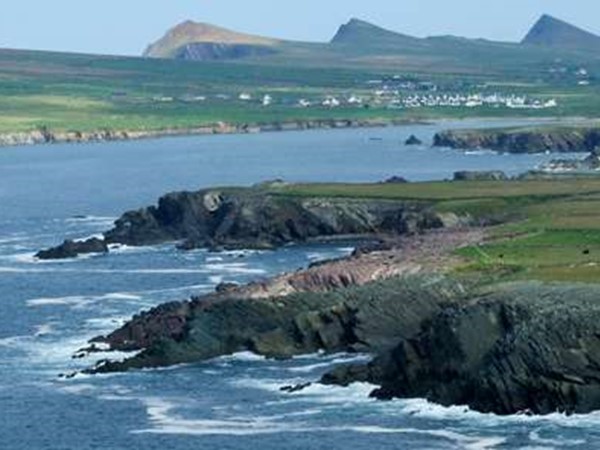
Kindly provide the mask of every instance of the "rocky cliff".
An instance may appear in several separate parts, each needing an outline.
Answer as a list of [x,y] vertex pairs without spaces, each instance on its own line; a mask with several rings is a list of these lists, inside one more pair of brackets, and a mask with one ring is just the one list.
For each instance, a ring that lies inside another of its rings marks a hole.
[[277,52],[276,47],[281,41],[274,39],[237,32],[209,24],[186,21],[171,29],[160,39],[148,47],[144,53],[145,57],[160,58],[174,58],[207,61],[207,60],[234,59],[250,56]]
[[512,153],[574,152],[590,152],[600,145],[600,128],[571,127],[567,128],[542,128],[536,129],[498,129],[476,130],[453,130],[437,133],[434,137],[434,146],[441,147],[448,147],[458,149],[488,149],[501,152]]
[[[115,222],[115,227],[104,234],[107,244],[124,244],[134,246],[150,245],[168,242],[179,242],[182,249],[204,248],[219,249],[258,248],[272,248],[291,242],[303,242],[311,239],[341,236],[404,235],[445,227],[444,216],[437,214],[428,202],[313,198],[304,198],[280,195],[258,186],[253,188],[237,188],[215,189],[167,194],[159,199],[158,205],[127,212]],[[69,256],[75,248],[66,242],[55,249],[38,253],[38,257],[66,253],[59,250],[68,244]]]
[[166,366],[186,362],[196,362],[241,351],[251,351],[268,357],[283,358],[315,352],[364,351],[378,352],[390,348],[403,338],[412,336],[418,332],[421,322],[431,318],[441,311],[443,307],[460,300],[465,292],[462,285],[443,277],[423,276],[394,278],[365,285],[352,285],[348,287],[319,292],[298,292],[284,296],[261,298],[240,298],[236,292],[224,295],[216,294],[186,302],[167,304],[136,317],[122,328],[108,336],[97,338],[94,343],[102,342],[109,345],[112,350],[144,350],[137,355],[122,362],[104,362],[90,371],[96,373],[120,371],[138,368]]
[[449,307],[432,320],[423,323],[421,331],[412,338],[404,339],[392,350],[385,352],[368,365],[340,368],[324,377],[326,383],[347,384],[354,381],[369,381],[382,386],[371,395],[383,399],[420,397],[445,405],[467,405],[478,411],[505,414],[524,412],[546,414],[555,412],[586,413],[600,408],[600,306],[598,302],[600,290],[597,286],[574,285],[544,285],[536,283],[522,283],[494,288],[493,292],[471,298],[463,305]]

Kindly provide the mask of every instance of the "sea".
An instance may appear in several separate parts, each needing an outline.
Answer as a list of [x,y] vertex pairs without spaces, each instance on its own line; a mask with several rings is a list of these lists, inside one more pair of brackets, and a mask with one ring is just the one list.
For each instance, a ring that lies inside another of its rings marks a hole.
[[[282,393],[281,386],[314,381],[337,364],[369,360],[369,355],[316,354],[285,361],[268,360],[248,353],[230,355],[210,361],[161,369],[97,376],[59,377],[93,364],[95,360],[72,357],[92,337],[108,333],[136,313],[163,303],[209,292],[220,282],[244,283],[304,267],[310,263],[351,253],[350,243],[291,245],[275,251],[242,251],[218,253],[177,251],[172,244],[137,248],[122,247],[108,254],[58,262],[38,262],[33,256],[37,250],[60,243],[65,238],[83,238],[106,231],[122,212],[152,204],[165,192],[217,186],[248,185],[279,178],[290,182],[374,182],[398,175],[413,181],[449,179],[456,170],[498,169],[514,175],[543,164],[557,155],[502,155],[487,151],[469,153],[430,146],[433,134],[442,128],[504,126],[513,122],[464,121],[374,129],[324,130],[246,135],[224,135],[76,145],[48,145],[0,149],[0,450],[172,449],[177,450],[203,449],[519,449],[600,448],[600,414],[534,417],[523,415],[507,417],[478,413],[461,406],[445,408],[417,398],[382,402],[368,398],[373,386],[359,383],[343,389],[315,384],[300,392]],[[425,142],[423,146],[407,147],[402,143],[412,133]]]

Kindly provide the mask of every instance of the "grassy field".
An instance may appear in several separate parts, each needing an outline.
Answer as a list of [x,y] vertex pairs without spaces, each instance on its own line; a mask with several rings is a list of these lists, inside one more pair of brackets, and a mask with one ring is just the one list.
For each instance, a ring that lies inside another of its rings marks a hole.
[[[288,65],[282,61],[210,62],[195,62],[37,52],[0,50],[0,133],[33,130],[44,126],[52,131],[141,130],[186,129],[219,122],[226,122],[234,125],[322,119],[390,120],[421,120],[447,118],[486,117],[567,117],[576,116],[597,117],[600,92],[595,86],[577,86],[572,78],[554,79],[537,70],[517,74],[508,65],[504,71],[481,72],[453,69],[451,60],[443,72],[424,65],[414,68],[391,66],[384,61],[357,60],[354,64],[343,64],[343,58],[333,58],[326,70],[315,63],[298,58]],[[346,97],[351,95],[372,96],[377,87],[368,86],[369,80],[385,78],[393,75],[436,83],[443,92],[504,92],[559,100],[559,107],[546,110],[517,110],[505,108],[446,108],[388,109],[385,104],[371,104],[369,108],[351,106],[332,109],[323,107],[300,108],[295,105],[301,97],[318,103],[327,95]],[[263,107],[259,101],[267,93],[275,100],[271,107]],[[237,98],[241,92],[249,92],[255,100],[248,103]]]
[[305,197],[369,198],[416,201],[429,203],[440,212],[452,212],[460,216],[468,215],[486,225],[488,239],[480,245],[461,249],[458,253],[466,261],[457,271],[462,275],[491,277],[496,280],[534,279],[548,281],[563,281],[600,282],[600,178],[585,177],[550,180],[512,181],[500,182],[451,182],[365,185],[325,184],[317,185],[295,185],[273,188],[273,192],[280,194]]

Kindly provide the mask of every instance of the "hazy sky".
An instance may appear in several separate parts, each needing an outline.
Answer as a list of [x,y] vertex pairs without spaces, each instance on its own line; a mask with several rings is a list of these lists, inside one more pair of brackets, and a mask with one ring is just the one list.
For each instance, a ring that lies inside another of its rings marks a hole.
[[512,41],[519,41],[536,19],[543,13],[551,14],[596,33],[600,34],[600,0],[36,0],[2,0],[2,13],[0,17],[0,47],[42,49],[96,53],[137,55],[151,42],[160,37],[168,28],[185,19],[208,22],[242,31],[290,39],[318,41],[327,41],[333,36],[339,25],[352,17],[362,18],[393,30],[418,36],[449,34]]

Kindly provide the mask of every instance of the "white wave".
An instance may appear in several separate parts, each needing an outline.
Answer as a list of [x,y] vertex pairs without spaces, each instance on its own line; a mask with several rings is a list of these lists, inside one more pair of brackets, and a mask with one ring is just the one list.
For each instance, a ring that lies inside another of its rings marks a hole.
[[61,391],[66,393],[80,395],[85,394],[89,394],[97,389],[97,387],[93,385],[89,384],[81,383],[76,384],[71,384],[59,387]]
[[528,445],[524,446],[521,446],[515,449],[518,450],[556,450],[556,448],[554,447],[543,446],[535,445]]
[[313,364],[306,365],[293,367],[286,369],[291,372],[298,373],[310,373],[316,370],[330,367],[341,364],[364,363],[369,362],[372,358],[372,356],[366,355],[344,355],[336,356],[332,358],[319,358],[324,362],[317,362]]
[[25,236],[21,235],[14,235],[11,237],[0,238],[0,245],[11,244],[18,242],[21,242],[24,238],[25,240]]
[[108,248],[109,248],[110,253],[118,255],[120,254],[145,253],[157,252],[166,248],[162,245],[158,246],[133,246],[122,244],[109,244]]
[[[122,317],[95,318],[86,319],[85,323],[87,324],[89,328],[97,330],[111,330],[115,328],[123,326],[131,317]],[[100,347],[101,344],[96,344],[96,347]]]
[[219,252],[220,255],[223,255],[235,258],[240,258],[249,256],[254,255],[263,254],[267,252],[264,250],[229,250],[227,251]]
[[325,252],[310,252],[312,253],[307,253],[306,257],[307,257],[309,261],[314,262],[326,261],[335,258],[339,256],[337,253]]
[[537,429],[529,432],[529,439],[533,442],[537,444],[562,447],[584,445],[587,441],[584,439],[568,439],[544,438],[540,436],[541,429]]
[[92,226],[107,227],[105,228],[112,227],[117,219],[116,217],[96,216],[84,216],[80,217],[71,217],[64,220],[64,222],[70,225],[79,225],[83,224]]
[[[143,399],[152,428],[132,431],[133,434],[162,434],[203,436],[212,435],[245,436],[290,432],[290,424],[275,422],[252,418],[233,420],[199,419],[184,419],[176,416],[173,412],[177,404],[158,398]],[[308,427],[303,427],[297,431],[308,431]]]
[[219,363],[227,362],[225,363],[234,362],[249,362],[266,361],[267,359],[266,357],[247,351],[243,352],[239,352],[231,355],[227,355],[216,358],[212,361]]
[[224,258],[220,256],[208,256],[204,259],[209,263],[216,263],[224,261]]
[[[0,266],[0,273],[70,273],[93,274],[150,274],[148,275],[156,274],[160,275],[165,274],[204,274],[209,273],[204,269],[171,269],[167,268],[163,269],[83,269],[74,269],[62,267],[58,266],[52,267],[24,268],[14,267],[4,267]],[[73,262],[74,260],[64,261],[66,262]]]
[[400,428],[395,428],[376,426],[359,426],[353,426],[335,427],[339,431],[350,431],[369,434],[413,434],[430,436],[440,438],[461,444],[462,447],[469,450],[483,450],[492,449],[506,442],[506,438],[497,436],[483,437],[478,436],[474,437],[453,431],[448,430],[434,429]]
[[354,383],[347,387],[332,386],[315,383],[299,391],[291,393],[285,393],[281,392],[281,387],[287,385],[292,385],[304,383],[306,379],[299,378],[285,379],[275,379],[246,377],[233,380],[231,384],[237,387],[244,388],[258,389],[274,393],[278,393],[287,398],[307,400],[317,404],[328,405],[342,405],[373,404],[378,402],[368,396],[377,387],[367,383]]
[[218,275],[214,275],[209,277],[209,282],[215,285],[217,285],[223,282],[224,278],[223,276]]
[[464,154],[468,156],[481,156],[498,155],[498,153],[492,150],[480,149],[481,150],[477,150],[465,151]]
[[430,419],[434,420],[467,422],[471,423],[475,421],[480,427],[501,427],[518,424],[550,424],[573,428],[588,428],[600,426],[600,411],[587,414],[580,414],[568,415],[561,413],[556,413],[545,415],[531,415],[519,414],[504,416],[488,413],[481,413],[473,410],[466,406],[451,406],[447,407],[432,403],[424,399],[400,399],[389,402],[381,403],[381,407],[387,414],[404,416],[409,415],[413,417]]
[[261,269],[252,268],[248,267],[248,264],[240,263],[229,263],[217,264],[213,263],[211,264],[207,264],[204,266],[206,270],[214,272],[228,273],[239,274],[250,274],[259,275],[267,273],[265,270]]
[[81,309],[99,302],[110,301],[125,301],[138,303],[142,298],[141,296],[128,293],[110,293],[94,296],[72,296],[49,298],[39,298],[27,300],[25,304],[29,307],[48,306],[70,306],[77,309]]
[[6,255],[2,256],[2,259],[10,260],[10,261],[22,264],[30,264],[35,263],[39,260],[35,256],[36,252],[21,252],[23,253],[18,253],[11,255]]
[[37,326],[34,335],[36,337],[41,337],[49,335],[54,333],[54,328],[52,323],[48,323],[50,324],[45,324]]
[[393,428],[369,425],[321,426],[301,421],[294,420],[321,414],[323,410],[313,408],[305,410],[269,416],[239,416],[216,419],[211,418],[187,419],[178,416],[175,412],[178,406],[186,406],[182,401],[170,400],[158,398],[146,398],[140,400],[144,403],[152,427],[147,429],[133,430],[133,434],[168,434],[204,436],[209,435],[244,436],[285,433],[298,433],[351,432],[365,434],[410,434],[430,436],[454,442],[466,449],[477,450],[487,450],[492,449],[504,443],[506,439],[502,437],[492,436],[488,437],[472,436],[449,430],[435,429]]

